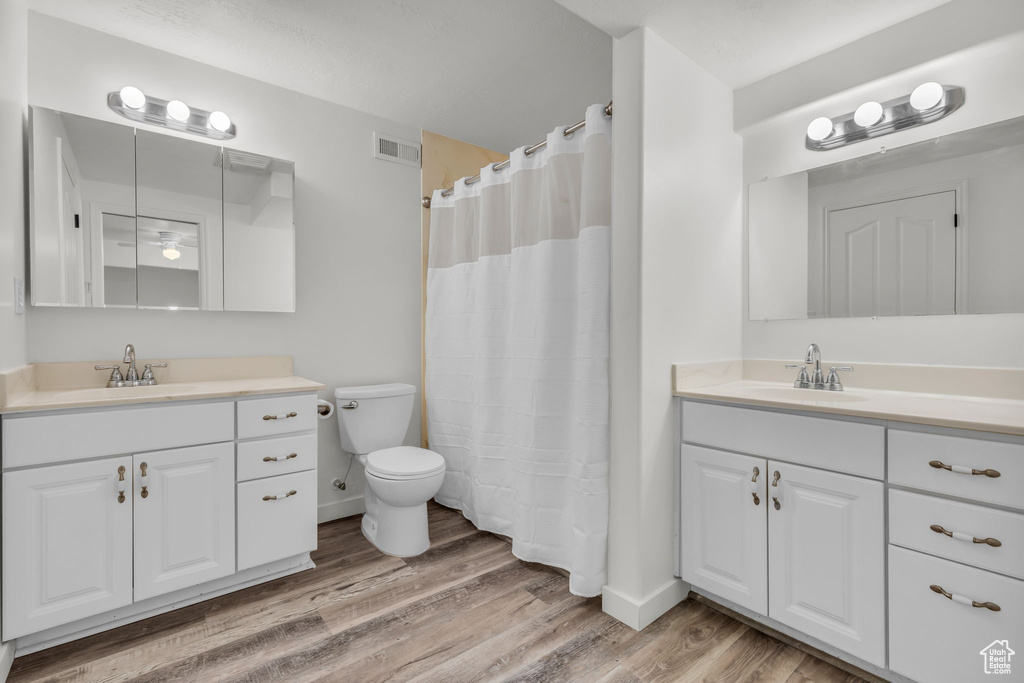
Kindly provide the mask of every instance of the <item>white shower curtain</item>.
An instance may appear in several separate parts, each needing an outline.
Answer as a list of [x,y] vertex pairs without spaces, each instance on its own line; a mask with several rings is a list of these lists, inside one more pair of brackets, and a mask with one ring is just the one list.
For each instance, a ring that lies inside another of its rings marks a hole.
[[469,186],[458,180],[452,197],[432,196],[426,316],[426,395],[429,446],[445,457],[447,471],[436,501],[462,511],[479,528],[512,537],[514,555],[524,560],[560,567],[570,572],[570,590],[576,595],[597,596],[605,583],[608,515],[608,380],[610,229],[610,120],[597,104],[588,109],[585,128],[565,138],[562,126],[547,136],[547,146],[527,157],[522,147],[511,154],[511,166],[495,173],[491,166],[481,169],[481,180]]

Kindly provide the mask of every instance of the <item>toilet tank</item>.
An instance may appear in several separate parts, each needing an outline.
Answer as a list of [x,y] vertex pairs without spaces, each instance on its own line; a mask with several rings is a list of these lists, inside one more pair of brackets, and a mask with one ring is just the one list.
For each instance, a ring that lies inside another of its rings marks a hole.
[[[393,383],[389,384],[335,388],[336,412],[342,448],[349,453],[364,454],[378,450],[402,445],[409,426],[416,394],[416,387],[408,384]],[[355,407],[348,408],[353,403]]]

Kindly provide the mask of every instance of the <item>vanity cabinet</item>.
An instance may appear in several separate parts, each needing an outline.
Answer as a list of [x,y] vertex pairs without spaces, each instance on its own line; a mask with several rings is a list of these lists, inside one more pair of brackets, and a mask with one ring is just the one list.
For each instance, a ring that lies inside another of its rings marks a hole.
[[2,415],[3,563],[2,640],[18,639],[19,651],[31,650],[311,567],[308,554],[317,545],[316,394],[304,393],[169,405],[140,405]]
[[693,586],[794,629],[876,665],[885,665],[885,565],[884,484],[869,477],[881,478],[884,471],[884,428],[877,425],[686,401],[683,406],[681,459],[680,576]]

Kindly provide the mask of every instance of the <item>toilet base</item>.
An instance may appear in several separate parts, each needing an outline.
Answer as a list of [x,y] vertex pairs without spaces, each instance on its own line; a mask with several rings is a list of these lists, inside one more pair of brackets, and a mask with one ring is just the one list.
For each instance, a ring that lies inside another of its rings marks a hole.
[[364,514],[361,523],[361,529],[365,538],[371,542],[377,549],[386,554],[398,557],[410,557],[419,555],[429,549],[430,545],[428,530],[426,504],[408,507],[392,507],[378,503],[376,515]]

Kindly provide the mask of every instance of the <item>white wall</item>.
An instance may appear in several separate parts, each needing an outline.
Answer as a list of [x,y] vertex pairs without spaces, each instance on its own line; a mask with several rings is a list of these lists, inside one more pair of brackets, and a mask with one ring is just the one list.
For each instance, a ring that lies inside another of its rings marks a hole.
[[604,609],[635,628],[642,628],[685,596],[686,586],[674,576],[673,530],[675,439],[671,377],[672,363],[734,359],[740,354],[741,140],[732,130],[732,91],[647,28],[636,30],[615,43],[613,77],[615,116],[613,175],[612,315],[612,472],[609,579],[604,595]]
[[[128,341],[135,344],[141,358],[293,354],[296,374],[327,384],[323,397],[332,397],[335,386],[397,381],[418,384],[420,373],[420,218],[418,169],[372,159],[372,134],[376,130],[416,141],[420,131],[45,16],[29,13],[29,102],[103,120],[124,122],[106,107],[106,94],[130,83],[161,98],[176,98],[205,109],[224,109],[236,122],[239,132],[232,147],[296,162],[296,206],[297,312],[293,314],[95,309],[31,309],[28,316],[29,361],[115,359]],[[341,449],[334,421],[320,422],[320,515],[333,517],[361,511],[362,473],[357,464],[344,494],[329,487],[330,480],[343,475],[348,462]],[[419,415],[412,418],[406,444],[419,444]]]
[[[1024,114],[1024,89],[1006,86],[1020,81],[1019,65],[1024,62],[1024,33],[1016,33],[805,104],[795,99],[789,109],[782,114],[761,121],[743,131],[744,184],[804,170],[879,151],[881,145],[889,149]],[[855,362],[908,363],[1003,367],[1024,367],[1021,345],[1024,340],[1024,314],[793,320],[765,322],[747,321],[743,322],[743,356],[747,358],[797,358],[811,341],[820,344],[825,359]],[[827,152],[805,150],[803,142],[807,123],[819,115],[844,115],[869,98],[882,101],[909,94],[917,84],[932,80],[966,87],[967,99],[963,108],[940,122]],[[819,78],[828,79],[828,73],[821,73]]]

